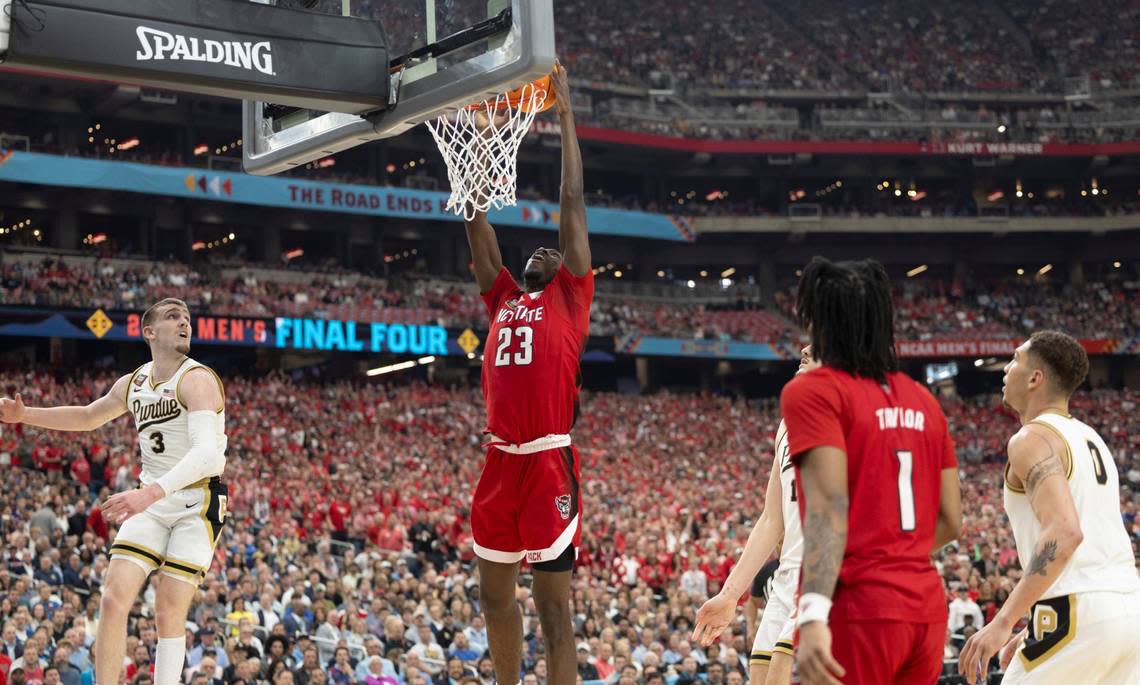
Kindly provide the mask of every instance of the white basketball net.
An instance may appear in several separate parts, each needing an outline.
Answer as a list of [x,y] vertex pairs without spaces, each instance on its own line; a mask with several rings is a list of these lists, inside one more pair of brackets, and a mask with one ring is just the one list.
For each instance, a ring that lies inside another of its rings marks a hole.
[[475,109],[460,108],[453,116],[444,115],[426,122],[446,163],[451,191],[446,208],[472,221],[476,212],[516,205],[517,177],[517,154],[521,143],[546,100],[547,91],[528,83],[521,91],[518,103],[513,107],[504,93],[491,100],[485,100]]

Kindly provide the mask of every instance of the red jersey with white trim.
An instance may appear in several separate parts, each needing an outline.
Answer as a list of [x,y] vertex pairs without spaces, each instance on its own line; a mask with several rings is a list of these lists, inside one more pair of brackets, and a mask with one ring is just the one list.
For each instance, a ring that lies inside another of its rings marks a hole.
[[[846,451],[849,507],[848,537],[834,598],[831,620],[892,620],[916,622],[947,621],[947,603],[943,584],[930,560],[940,505],[941,470],[958,466],[946,419],[935,399],[924,387],[901,372],[888,374],[886,384],[828,367],[797,375],[782,391],[781,403],[797,477],[797,492],[801,517],[806,509],[798,462],[807,450],[827,445]],[[805,540],[812,537],[808,522],[804,521]]]
[[521,444],[552,434],[568,434],[576,418],[580,380],[580,359],[589,329],[590,308],[594,292],[593,272],[579,278],[562,265],[541,292],[526,293],[520,289],[507,269],[501,270],[490,290],[482,295],[491,319],[488,338],[484,345],[482,386],[487,412],[487,431],[510,443]]

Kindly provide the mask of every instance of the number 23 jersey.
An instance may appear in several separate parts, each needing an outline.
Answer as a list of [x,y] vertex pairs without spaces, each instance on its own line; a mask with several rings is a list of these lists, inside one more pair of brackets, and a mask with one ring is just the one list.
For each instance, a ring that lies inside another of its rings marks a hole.
[[522,292],[506,267],[501,270],[490,290],[482,295],[490,316],[490,328],[484,346],[482,388],[487,411],[487,431],[509,443],[520,444],[553,434],[568,434],[576,418],[580,380],[580,358],[589,330],[590,308],[594,292],[593,272],[577,277],[562,264],[551,281],[539,293]]

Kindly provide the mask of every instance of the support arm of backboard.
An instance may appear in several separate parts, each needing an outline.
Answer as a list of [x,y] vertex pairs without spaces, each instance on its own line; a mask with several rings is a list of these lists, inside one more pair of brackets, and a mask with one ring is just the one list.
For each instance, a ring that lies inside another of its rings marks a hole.
[[[500,13],[484,22],[484,26],[468,37],[481,40],[499,35],[495,22],[504,16],[510,18],[509,28],[502,41],[483,53],[431,73],[420,74],[415,67],[406,70],[399,85],[399,95],[393,108],[364,117],[336,114],[315,115],[302,124],[275,131],[272,121],[266,118],[263,103],[245,101],[243,108],[243,161],[246,172],[262,175],[277,173],[372,140],[395,136],[428,119],[467,104],[491,97],[550,73],[555,59],[553,9],[552,0],[512,0],[508,13]],[[453,35],[437,41],[436,49],[461,47],[470,44],[467,39],[455,40]],[[387,69],[387,63],[375,65],[379,69]]]

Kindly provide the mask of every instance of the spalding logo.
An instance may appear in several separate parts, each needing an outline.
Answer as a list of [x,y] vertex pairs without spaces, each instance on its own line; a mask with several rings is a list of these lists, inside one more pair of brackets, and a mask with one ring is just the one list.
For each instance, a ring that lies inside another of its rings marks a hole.
[[144,26],[137,26],[136,32],[141,48],[136,51],[136,61],[168,60],[175,61],[193,61],[222,64],[246,70],[255,70],[267,75],[274,75],[271,43],[267,41],[258,42],[240,41],[220,41],[174,34]]

